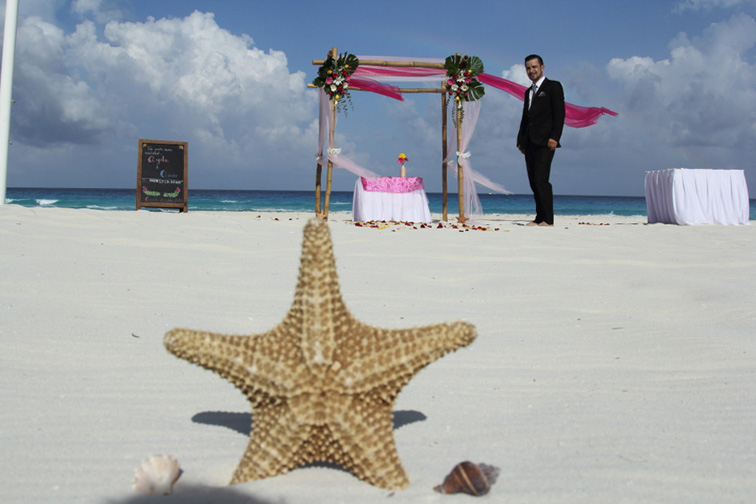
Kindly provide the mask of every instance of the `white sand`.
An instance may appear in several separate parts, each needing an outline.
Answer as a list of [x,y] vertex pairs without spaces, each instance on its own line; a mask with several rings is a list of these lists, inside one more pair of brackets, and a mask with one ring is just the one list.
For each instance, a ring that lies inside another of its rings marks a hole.
[[143,497],[130,487],[139,461],[156,452],[175,455],[185,471],[176,487],[173,502],[275,503],[470,502],[468,495],[444,496],[431,491],[456,463],[466,459],[500,466],[502,475],[485,500],[510,503],[747,503],[756,497],[756,227],[646,225],[643,218],[557,216],[556,228],[524,228],[525,216],[488,216],[482,223],[500,231],[459,231],[454,229],[360,228],[347,223],[347,214],[332,214],[331,228],[344,299],[356,317],[372,325],[395,328],[461,319],[475,323],[480,336],[473,344],[428,366],[404,390],[397,401],[396,445],[412,484],[404,491],[377,489],[336,468],[309,467],[264,480],[226,487],[247,443],[248,404],[239,391],[213,373],[171,356],[162,345],[163,333],[177,326],[231,333],[259,333],[274,327],[288,311],[295,285],[305,214],[115,212],[33,208],[0,206],[0,500],[4,503],[132,503],[164,500]]

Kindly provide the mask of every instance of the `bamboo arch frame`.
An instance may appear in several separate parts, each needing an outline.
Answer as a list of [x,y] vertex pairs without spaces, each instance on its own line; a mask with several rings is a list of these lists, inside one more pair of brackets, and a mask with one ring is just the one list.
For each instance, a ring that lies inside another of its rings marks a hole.
[[[447,119],[447,90],[446,85],[444,81],[441,88],[399,88],[399,93],[439,93],[442,98],[442,220],[447,222],[447,203],[448,197],[447,166],[446,162],[448,154],[447,136],[448,132]],[[333,163],[329,159],[327,166],[325,197],[321,211],[322,171],[322,166],[318,161],[316,165],[315,206],[315,212],[317,216],[325,219],[328,217],[332,179]],[[411,61],[360,60],[360,64],[376,66],[395,67],[437,68],[442,69],[446,67],[441,63]],[[464,214],[464,174],[458,152],[457,161],[457,167],[459,213],[458,222],[463,223],[468,220]],[[330,150],[334,148],[336,100],[329,100],[330,106],[330,119],[328,143]],[[462,111],[457,108],[455,117],[458,149],[462,142]],[[335,59],[339,58],[337,48],[333,46],[328,55]],[[326,60],[312,60],[312,64],[318,66],[324,64]],[[358,87],[350,85],[349,90],[364,91]],[[317,87],[312,84],[307,85],[312,88]]]

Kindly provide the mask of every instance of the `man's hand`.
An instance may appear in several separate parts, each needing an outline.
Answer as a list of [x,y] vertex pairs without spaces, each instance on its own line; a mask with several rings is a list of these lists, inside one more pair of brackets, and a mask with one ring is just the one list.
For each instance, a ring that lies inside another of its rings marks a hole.
[[521,153],[524,154],[525,154],[525,152],[524,148],[520,145],[517,146]]
[[550,138],[547,145],[550,150],[553,151],[557,148],[558,144],[559,143],[555,140]]

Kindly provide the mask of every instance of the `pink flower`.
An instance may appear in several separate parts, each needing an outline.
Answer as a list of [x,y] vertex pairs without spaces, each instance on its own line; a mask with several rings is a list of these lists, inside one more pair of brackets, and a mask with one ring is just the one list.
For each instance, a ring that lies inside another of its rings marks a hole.
[[326,80],[326,84],[331,84],[333,82],[333,78],[329,76]]

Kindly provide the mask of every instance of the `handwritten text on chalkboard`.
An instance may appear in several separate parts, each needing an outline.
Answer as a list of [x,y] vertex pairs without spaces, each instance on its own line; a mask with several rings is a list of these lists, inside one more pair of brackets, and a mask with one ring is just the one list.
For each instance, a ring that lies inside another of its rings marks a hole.
[[182,142],[162,143],[155,141],[140,141],[140,158],[141,164],[139,185],[140,183],[139,206],[159,206],[164,203],[173,206],[186,206],[185,182],[186,170],[186,143]]

